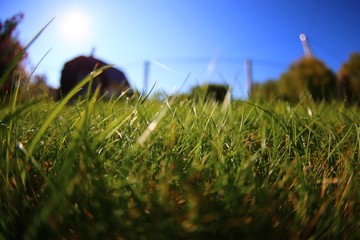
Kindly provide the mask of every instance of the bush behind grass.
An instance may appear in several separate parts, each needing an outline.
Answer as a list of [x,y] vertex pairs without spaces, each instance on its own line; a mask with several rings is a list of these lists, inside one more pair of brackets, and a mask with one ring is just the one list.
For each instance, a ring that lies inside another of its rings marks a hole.
[[355,239],[360,236],[360,204],[359,159],[360,141],[359,110],[339,103],[325,104],[301,103],[293,107],[281,101],[258,105],[251,102],[235,101],[225,108],[213,102],[198,102],[190,100],[172,100],[168,102],[116,99],[107,102],[97,101],[96,95],[66,106],[66,101],[54,103],[41,100],[18,104],[15,98],[11,107],[2,106],[0,128],[0,179],[1,183],[0,238],[10,239],[14,238],[35,239],[39,238],[144,239],[155,239],[184,238],[189,239],[218,238],[236,239],[241,238],[255,239],[262,237],[277,239],[282,238],[334,238]]

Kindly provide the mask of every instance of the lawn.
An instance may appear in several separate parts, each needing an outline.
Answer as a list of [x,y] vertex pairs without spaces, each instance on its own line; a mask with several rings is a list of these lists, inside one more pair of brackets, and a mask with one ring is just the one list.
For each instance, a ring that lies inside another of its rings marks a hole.
[[151,99],[128,99],[124,97],[107,101],[90,97],[69,104],[67,99],[57,103],[45,99],[35,100],[19,103],[14,95],[12,100],[0,102],[0,201],[0,239],[135,239],[356,239],[360,239],[360,109],[340,103],[314,103],[306,100],[293,106],[281,101],[265,103],[235,100],[228,104],[171,98],[163,100]]

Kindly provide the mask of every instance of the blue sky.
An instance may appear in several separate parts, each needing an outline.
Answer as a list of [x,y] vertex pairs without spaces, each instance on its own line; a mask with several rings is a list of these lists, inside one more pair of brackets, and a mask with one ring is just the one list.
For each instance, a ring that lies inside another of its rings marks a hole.
[[[197,84],[201,84],[207,81],[215,83],[226,83],[232,85],[234,97],[245,97],[248,90],[244,60],[252,60],[253,76],[254,82],[262,82],[271,79],[277,79],[295,61],[303,56],[303,50],[299,37],[299,33],[305,33],[314,54],[336,73],[343,62],[347,61],[351,52],[360,52],[360,3],[355,0],[266,0],[147,0],[110,0],[96,1],[90,0],[34,1],[18,0],[12,1],[0,0],[0,17],[2,21],[21,11],[26,15],[19,27],[18,33],[22,43],[26,43],[52,18],[56,16],[54,21],[29,49],[28,66],[35,66],[49,49],[52,49],[36,70],[36,74],[46,74],[49,86],[58,87],[62,67],[65,62],[79,55],[89,55],[94,47],[97,57],[124,70],[132,86],[142,90],[144,86],[144,60],[150,60],[149,89],[154,83],[156,90],[163,90],[170,93],[179,89],[187,79],[181,91],[186,91]],[[66,25],[69,18],[76,14],[81,20],[73,20],[72,24]],[[70,37],[69,32],[74,26],[76,34]],[[209,70],[212,62],[214,68]]]

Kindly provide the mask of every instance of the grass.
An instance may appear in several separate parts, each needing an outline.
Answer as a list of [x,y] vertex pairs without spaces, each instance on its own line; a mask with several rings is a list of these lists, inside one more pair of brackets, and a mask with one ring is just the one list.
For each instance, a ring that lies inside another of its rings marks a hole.
[[291,107],[286,102],[256,103],[249,101],[232,101],[226,108],[213,102],[200,102],[174,99],[170,101],[127,99],[123,97],[105,102],[89,96],[73,104],[67,104],[70,97],[58,103],[42,100],[33,100],[19,104],[15,95],[8,105],[3,100],[0,110],[0,173],[1,188],[0,239],[36,239],[40,238],[101,239],[203,239],[207,238],[246,239],[268,238],[273,239],[358,239],[360,235],[360,183],[359,179],[360,123],[360,110],[355,107],[348,107],[340,103],[325,104],[303,103]]

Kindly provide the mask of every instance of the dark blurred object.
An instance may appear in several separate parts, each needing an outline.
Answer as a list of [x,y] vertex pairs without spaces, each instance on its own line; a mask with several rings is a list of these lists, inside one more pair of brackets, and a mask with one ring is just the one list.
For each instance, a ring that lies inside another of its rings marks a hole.
[[203,84],[205,85],[195,87],[191,90],[190,97],[191,98],[197,101],[202,100],[206,101],[210,101],[223,102],[227,93],[229,90],[229,86],[220,84]]
[[[82,80],[90,73],[95,69],[108,65],[108,64],[102,61],[91,56],[87,57],[83,56],[79,56],[68,62],[64,66],[62,73],[60,82],[59,97],[64,97],[68,93]],[[123,92],[127,91],[127,94],[132,95],[132,91],[129,83],[124,73],[121,71],[113,67],[111,67],[103,71],[100,75],[93,79],[91,87],[92,94],[100,84],[100,95],[107,93],[106,97],[116,96],[120,96]],[[88,90],[89,84],[88,84],[78,92],[78,95],[85,95]]]

